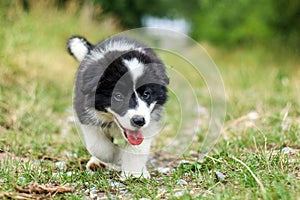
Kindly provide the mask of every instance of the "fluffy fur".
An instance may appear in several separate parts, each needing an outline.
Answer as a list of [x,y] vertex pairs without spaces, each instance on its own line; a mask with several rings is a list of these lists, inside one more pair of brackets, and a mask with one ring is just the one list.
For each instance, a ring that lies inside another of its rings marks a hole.
[[[158,126],[162,111],[162,107],[167,99],[167,87],[169,80],[166,74],[164,65],[152,50],[144,44],[132,39],[121,37],[112,37],[95,45],[92,44],[82,37],[78,36],[74,36],[68,40],[67,45],[69,53],[79,61],[80,65],[78,69],[75,84],[73,104],[78,124],[81,128],[87,149],[92,156],[90,160],[87,164],[87,168],[91,169],[97,166],[107,167],[122,171],[122,175],[126,177],[132,175],[136,177],[142,176],[146,178],[150,177],[145,165],[146,165],[152,139],[158,132]],[[126,148],[121,148],[113,143],[113,139],[120,133],[127,142]]]

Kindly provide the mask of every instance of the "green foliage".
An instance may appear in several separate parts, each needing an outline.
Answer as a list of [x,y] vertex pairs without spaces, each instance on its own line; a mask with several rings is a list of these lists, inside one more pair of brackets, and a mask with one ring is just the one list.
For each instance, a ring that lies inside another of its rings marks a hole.
[[192,17],[193,28],[192,32],[192,36],[198,39],[207,40],[218,44],[227,45],[248,44],[254,42],[272,43],[281,39],[285,39],[283,42],[289,41],[288,45],[290,45],[294,42],[300,44],[300,24],[298,19],[300,15],[300,5],[299,1],[276,1],[268,0],[256,2],[256,3],[250,0],[201,0],[199,10]]
[[[214,44],[221,45],[226,47],[257,43],[261,43],[265,45],[272,43],[292,47],[297,50],[300,45],[300,1],[296,0],[291,0],[287,1],[283,0],[261,0],[256,2],[252,0],[191,0],[187,2],[178,0],[77,0],[73,2],[79,10],[88,3],[99,8],[97,12],[92,11],[92,15],[97,19],[104,19],[102,17],[113,16],[119,21],[121,26],[125,28],[137,28],[142,26],[142,18],[148,15],[171,18],[182,17],[186,19],[191,25],[190,35],[197,40],[201,40],[208,41]],[[71,2],[62,0],[51,0],[51,5],[61,10],[66,10]],[[12,1],[4,0],[0,2],[1,6],[0,19],[9,13],[4,10],[7,5],[13,4]],[[28,12],[35,3],[34,1],[22,0],[20,4],[22,8]]]
[[280,42],[286,45],[293,45],[295,46],[300,44],[300,2],[296,0],[292,0],[288,1],[282,0],[275,1],[271,0],[266,0],[255,2],[252,0],[192,0],[187,2],[176,0],[108,0],[93,0],[94,3],[101,5],[104,15],[108,13],[117,17],[125,28],[133,28],[140,27],[142,17],[146,15],[153,15],[159,17],[185,17],[192,25],[191,34],[195,39],[202,40],[206,40],[216,44],[231,46],[235,46],[241,44],[250,44],[254,42],[267,44],[268,43]]
[[263,4],[254,4],[253,1],[247,0],[239,0],[235,1],[231,0],[224,0],[220,1],[214,0],[202,0],[201,2],[199,11],[194,14],[193,18],[193,25],[192,36],[198,39],[208,40],[215,43],[219,44],[228,45],[249,42],[265,40],[269,35],[269,31],[266,27],[266,20],[269,14],[267,5]]
[[299,48],[300,42],[300,19],[299,21],[300,15],[300,1],[296,0],[291,0],[287,1],[283,0],[278,0],[274,1],[270,1],[272,2],[271,6],[273,12],[270,19],[270,24],[275,34],[279,35],[282,43],[286,43],[291,44],[294,46],[298,46]]
[[167,0],[124,0],[93,0],[95,4],[100,4],[105,14],[110,13],[116,16],[120,21],[122,25],[126,28],[137,28],[142,26],[141,21],[143,16],[148,15],[153,15],[162,17],[163,16],[168,15],[168,14],[165,10],[167,6],[168,3],[171,3]]

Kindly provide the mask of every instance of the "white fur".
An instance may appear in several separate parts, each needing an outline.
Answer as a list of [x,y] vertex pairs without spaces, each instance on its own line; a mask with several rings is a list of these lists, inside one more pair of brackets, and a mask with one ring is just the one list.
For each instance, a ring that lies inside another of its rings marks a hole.
[[74,38],[70,40],[69,47],[72,53],[79,62],[81,62],[84,58],[88,52],[88,50],[87,46],[84,45],[85,41],[81,40],[83,39],[78,38]]
[[[111,169],[118,170],[122,170],[121,178],[127,178],[130,176],[148,178],[150,178],[150,174],[147,170],[146,165],[151,145],[152,137],[145,138],[141,145],[133,146],[129,144],[123,149],[116,145],[111,142],[106,136],[101,128],[96,126],[84,125],[77,120],[81,129],[83,133],[86,146],[89,152],[92,156],[87,165],[87,169],[94,164],[98,165],[103,164],[107,167]],[[148,135],[153,134],[156,122],[152,125],[143,131]]]
[[139,62],[137,58],[134,58],[130,60],[123,60],[124,65],[128,68],[128,70],[130,73],[133,79],[134,84],[138,78],[143,74],[144,68],[144,64],[140,62]]
[[114,144],[110,141],[101,129],[100,127],[96,126],[86,125],[80,124],[80,127],[83,133],[84,139],[86,146],[86,147],[90,154],[101,160],[102,162],[107,163],[112,163],[116,165],[120,162],[120,158],[119,153],[120,155],[120,149]]
[[107,46],[106,44],[105,50],[104,48],[103,53],[105,53],[111,51],[125,51],[136,50],[142,53],[145,53],[142,48],[137,48],[135,44],[133,43],[129,43],[124,40],[112,40]]
[[150,175],[145,165],[148,159],[148,156],[150,149],[152,138],[146,138],[140,145],[136,146],[128,145],[124,148],[122,156],[122,163],[121,170],[122,168],[122,173],[121,178],[126,178],[130,176],[139,177],[150,178]]

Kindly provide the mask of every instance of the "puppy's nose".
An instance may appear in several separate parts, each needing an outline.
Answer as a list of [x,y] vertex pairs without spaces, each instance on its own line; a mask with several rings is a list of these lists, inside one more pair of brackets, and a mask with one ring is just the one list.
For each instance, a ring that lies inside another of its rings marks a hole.
[[143,117],[139,115],[134,115],[131,119],[131,124],[136,127],[141,127],[145,124],[145,120],[144,117]]

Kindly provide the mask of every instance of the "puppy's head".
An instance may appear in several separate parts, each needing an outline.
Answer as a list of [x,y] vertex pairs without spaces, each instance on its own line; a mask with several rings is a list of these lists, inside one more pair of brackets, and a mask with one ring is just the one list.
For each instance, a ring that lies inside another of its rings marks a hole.
[[[143,131],[154,121],[158,120],[154,114],[156,110],[161,109],[167,99],[167,87],[169,80],[166,74],[164,65],[157,57],[151,49],[133,40],[122,38],[113,39],[101,43],[95,46],[92,45],[84,39],[75,37],[70,39],[68,43],[68,47],[69,51],[77,60],[81,61],[84,59],[84,69],[87,70],[88,76],[91,80],[94,80],[93,84],[89,83],[91,91],[95,84],[95,109],[98,111],[111,113],[114,117],[115,121],[122,130],[124,136],[131,145],[138,145],[142,143],[144,139]],[[92,77],[98,77],[96,82]],[[81,86],[84,88],[87,86]]]

